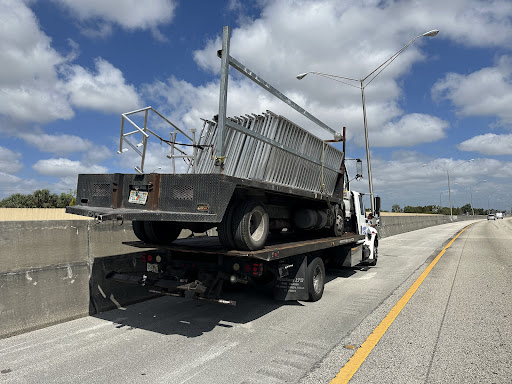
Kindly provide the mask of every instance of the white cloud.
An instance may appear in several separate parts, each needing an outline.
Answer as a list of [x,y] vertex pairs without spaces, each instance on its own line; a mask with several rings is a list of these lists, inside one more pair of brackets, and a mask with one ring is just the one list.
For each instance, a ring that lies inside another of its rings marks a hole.
[[102,162],[112,157],[113,151],[109,148],[103,145],[96,145],[90,148],[84,155],[82,159],[82,163],[87,165],[90,164],[97,164]]
[[60,89],[56,68],[65,62],[66,58],[62,56],[51,47],[51,39],[40,30],[37,19],[31,10],[22,1],[3,1],[0,16],[0,59],[2,66],[0,73],[0,113],[18,120],[38,122],[43,123],[59,119],[70,119],[74,114],[67,102],[65,93]]
[[373,132],[371,140],[372,147],[379,147],[412,146],[423,143],[433,142],[442,139],[445,135],[445,131],[449,125],[447,122],[436,117],[423,114],[410,114],[402,116],[396,123],[392,121],[387,123],[377,132]]
[[51,40],[39,27],[37,18],[24,2],[4,0],[0,17],[0,60],[2,67],[0,74],[0,114],[17,121],[28,122],[47,123],[60,119],[70,119],[75,116],[71,105],[81,108],[95,109],[107,113],[124,111],[140,103],[134,86],[126,83],[121,71],[108,62],[100,58],[96,60],[96,74],[78,65],[71,65],[70,61],[75,59],[78,51],[78,45],[70,40],[70,53],[64,56],[51,47]]
[[107,23],[99,23],[94,27],[82,27],[81,29],[81,33],[86,36],[93,39],[100,38],[105,38],[111,35],[112,33],[112,25]]
[[457,146],[460,150],[467,151],[478,152],[487,155],[512,155],[512,134],[496,135],[498,134],[486,133],[488,134],[479,135],[472,138],[461,143]]
[[58,182],[55,183],[50,185],[49,188],[52,192],[53,193],[68,193],[71,191],[75,191],[77,188],[78,176],[76,175],[74,176],[67,176],[59,178]]
[[[374,188],[374,192],[382,197],[382,203],[386,209],[391,209],[392,204],[407,205],[422,205],[439,204],[440,199],[445,207],[449,206],[447,170],[450,170],[450,177],[452,206],[459,207],[470,202],[470,187],[472,187],[474,207],[487,208],[489,195],[493,198],[508,191],[512,188],[512,163],[488,158],[477,158],[471,162],[463,162],[467,159],[441,158],[433,160],[425,159],[425,155],[411,151],[397,151],[394,155],[392,160],[387,161],[374,156],[372,160],[372,168]],[[358,182],[352,182],[351,187],[356,190],[368,191],[366,172],[364,172],[366,178]]]
[[47,187],[47,184],[41,182],[33,179],[24,179],[20,177],[7,173],[0,171],[0,200],[16,193],[24,194],[28,194],[32,193],[35,189],[43,189]]
[[134,86],[126,84],[125,80],[121,71],[105,60],[99,58],[95,60],[96,73],[92,73],[81,66],[76,65],[67,67],[65,72],[67,80],[66,89],[69,93],[71,103],[77,107],[98,110],[107,113],[119,113],[140,107],[141,102],[137,94]]
[[23,165],[20,161],[21,157],[21,154],[0,146],[0,170],[8,174],[12,174],[17,172],[22,169]]
[[[264,1],[260,18],[247,21],[232,29],[230,54],[289,96],[298,97],[302,106],[333,127],[347,126],[348,136],[355,138],[355,144],[364,145],[360,92],[356,89],[311,74],[299,82],[294,75],[307,71],[319,71],[358,79],[363,78],[401,48],[411,38],[434,28],[441,30],[437,38],[421,37],[409,47],[365,89],[369,131],[374,145],[395,146],[408,146],[431,142],[443,138],[448,127],[447,121],[415,112],[404,117],[399,105],[402,92],[400,83],[416,62],[426,60],[420,48],[425,44],[436,45],[436,39],[452,39],[473,46],[496,46],[511,47],[511,42],[505,36],[512,34],[512,24],[508,21],[512,13],[510,2],[496,1],[489,5],[487,1],[467,0],[416,2],[356,2],[308,1]],[[215,52],[221,48],[221,39],[218,35],[210,37],[203,49],[194,52],[194,58],[199,67],[211,73],[219,74],[220,62]],[[245,93],[241,95],[230,89],[228,96],[228,108],[242,96],[247,110],[259,113],[261,93],[253,88],[245,86]],[[245,80],[233,69],[230,83],[241,89]],[[189,117],[198,114],[199,108],[191,106],[185,114]],[[407,15],[398,23],[382,23],[382,20],[395,20],[398,15]],[[204,87],[195,90],[187,87],[193,93],[204,93]],[[184,85],[175,83],[169,84],[176,89]],[[230,5],[235,9],[239,2],[233,1]],[[276,102],[272,100],[269,109],[275,108]],[[170,92],[180,93],[175,89]]]
[[[151,0],[150,3],[138,0],[54,0],[54,2],[63,6],[71,11],[72,15],[80,20],[93,22],[99,20],[109,23],[114,23],[128,30],[143,29],[152,29],[159,25],[163,25],[172,21],[177,5],[176,1],[172,0]],[[105,33],[105,23],[100,23],[101,27]]]
[[54,158],[52,159],[39,160],[33,165],[33,169],[41,175],[61,177],[74,176],[78,175],[80,173],[86,173],[97,174],[107,173],[108,169],[105,167],[97,165],[86,166],[79,161],[74,161],[63,158]]
[[450,100],[456,107],[459,114],[463,116],[495,116],[499,118],[502,124],[512,124],[512,74],[512,57],[508,56],[502,56],[497,61],[496,66],[485,68],[467,75],[452,73],[447,74],[444,78],[436,82],[432,89],[432,95],[434,99],[439,101],[445,99]]
[[4,189],[4,185],[8,185],[8,184],[20,182],[22,180],[20,177],[13,175],[9,173],[1,172],[0,170],[0,185],[2,190]]
[[65,154],[75,152],[89,151],[93,146],[93,145],[90,141],[73,135],[59,134],[61,135],[51,135],[40,132],[29,133],[21,133],[17,135],[30,145],[31,145],[39,149],[40,151],[58,154]]
[[[512,12],[512,3],[508,0],[497,0],[493,1],[483,0],[437,0],[431,1],[423,7],[416,6],[415,8],[423,9],[418,12],[412,12],[412,21],[422,22],[425,18],[437,20],[436,24],[443,34],[456,41],[457,43],[469,46],[486,47],[503,47],[512,48],[512,43],[509,38],[512,26],[510,19]],[[423,12],[430,11],[431,13],[430,17]],[[410,9],[406,9],[409,18]],[[405,8],[408,8],[404,2]]]
[[2,64],[2,71],[0,71],[0,83],[4,86],[12,86],[34,78],[52,80],[56,78],[55,66],[63,62],[63,57],[51,47],[51,39],[40,31],[37,19],[31,10],[21,1],[11,0],[12,1],[3,0],[0,16],[0,56]]

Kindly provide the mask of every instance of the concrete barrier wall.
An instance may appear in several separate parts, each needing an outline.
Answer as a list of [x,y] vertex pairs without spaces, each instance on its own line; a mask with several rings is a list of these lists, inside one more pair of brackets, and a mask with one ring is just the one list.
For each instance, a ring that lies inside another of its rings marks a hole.
[[[154,296],[148,294],[143,287],[118,283],[105,280],[106,274],[112,271],[133,272],[144,272],[143,266],[140,261],[143,250],[123,245],[122,241],[132,241],[136,240],[129,222],[120,227],[114,222],[97,224],[93,221],[65,220],[50,221],[0,221],[0,337],[5,337],[80,317],[94,314],[143,300]],[[450,222],[450,216],[382,216],[379,230],[381,238],[429,226]],[[472,217],[459,217],[454,219],[475,219]],[[184,231],[181,237],[190,235]]]
[[138,261],[143,250],[123,245],[123,241],[136,241],[130,225],[117,226],[113,223],[96,224],[92,221],[0,221],[0,338],[11,335],[111,309],[142,300],[150,296],[142,287],[134,285],[120,287],[105,280],[104,276],[110,271],[142,271],[142,265]]
[[379,235],[381,238],[395,235],[432,226],[453,222],[452,221],[477,220],[485,219],[487,216],[453,216],[451,217],[447,215],[421,215],[416,216],[410,215],[383,215],[380,219]]

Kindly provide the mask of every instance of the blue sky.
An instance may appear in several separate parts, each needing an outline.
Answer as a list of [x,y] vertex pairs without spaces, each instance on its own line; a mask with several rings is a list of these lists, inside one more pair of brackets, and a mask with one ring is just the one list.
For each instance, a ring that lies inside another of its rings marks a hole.
[[[382,197],[384,209],[391,209],[392,204],[409,205],[448,204],[447,170],[450,170],[452,204],[459,207],[469,202],[472,194],[474,207],[511,209],[512,201],[512,1],[451,0],[413,1],[243,1],[154,0],[148,3],[134,0],[0,0],[0,198],[45,188],[57,193],[76,189],[77,173],[132,172],[138,160],[132,153],[117,154],[121,113],[151,105],[182,129],[201,128],[201,118],[211,118],[218,111],[220,38],[224,24],[232,28],[231,55],[330,126],[348,128],[347,157],[366,159],[360,90],[312,74],[300,81],[294,76],[305,71],[316,71],[354,78],[364,77],[414,37],[432,29],[441,30],[436,37],[420,37],[366,88],[366,97],[374,192]],[[227,112],[231,115],[262,112],[268,109],[283,115],[321,137],[330,138],[284,104],[267,95],[236,73],[231,73]],[[161,167],[160,173],[171,169],[163,147],[152,141],[145,170]],[[367,177],[351,186],[364,192],[368,189]],[[167,137],[169,131],[157,126],[160,135]]]

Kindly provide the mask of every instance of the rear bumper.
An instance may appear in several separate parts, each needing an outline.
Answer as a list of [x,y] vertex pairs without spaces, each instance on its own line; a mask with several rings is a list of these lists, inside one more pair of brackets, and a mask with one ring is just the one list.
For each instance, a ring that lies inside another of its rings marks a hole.
[[94,218],[100,221],[116,220],[121,221],[125,220],[150,221],[163,221],[186,222],[216,223],[221,221],[221,218],[219,219],[217,214],[201,213],[187,213],[181,212],[155,211],[135,209],[128,209],[122,208],[118,209],[101,207],[79,206],[70,206],[66,207],[66,213],[80,215]]

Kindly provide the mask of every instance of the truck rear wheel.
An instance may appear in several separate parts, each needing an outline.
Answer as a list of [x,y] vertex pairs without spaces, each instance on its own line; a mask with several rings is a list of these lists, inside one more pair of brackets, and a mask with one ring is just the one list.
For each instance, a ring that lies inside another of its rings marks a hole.
[[325,268],[322,258],[317,257],[308,263],[306,277],[308,281],[309,289],[309,301],[315,302],[319,300],[322,296],[324,291],[325,281]]
[[137,238],[143,242],[147,243],[151,242],[150,241],[146,234],[144,227],[144,222],[142,221],[132,221],[132,228],[134,233]]
[[239,201],[234,201],[229,204],[227,208],[223,218],[217,229],[219,240],[224,248],[228,250],[236,249],[236,244],[234,239],[233,222],[233,215],[237,208],[240,203]]
[[181,232],[181,228],[176,226],[173,222],[159,221],[144,221],[144,227],[145,235],[150,243],[161,245],[169,244],[176,240]]
[[235,212],[233,214],[233,220],[232,224],[233,228],[234,239],[237,249],[244,250],[258,250],[263,248],[269,233],[269,217],[262,203],[256,200],[248,200],[238,205]]

